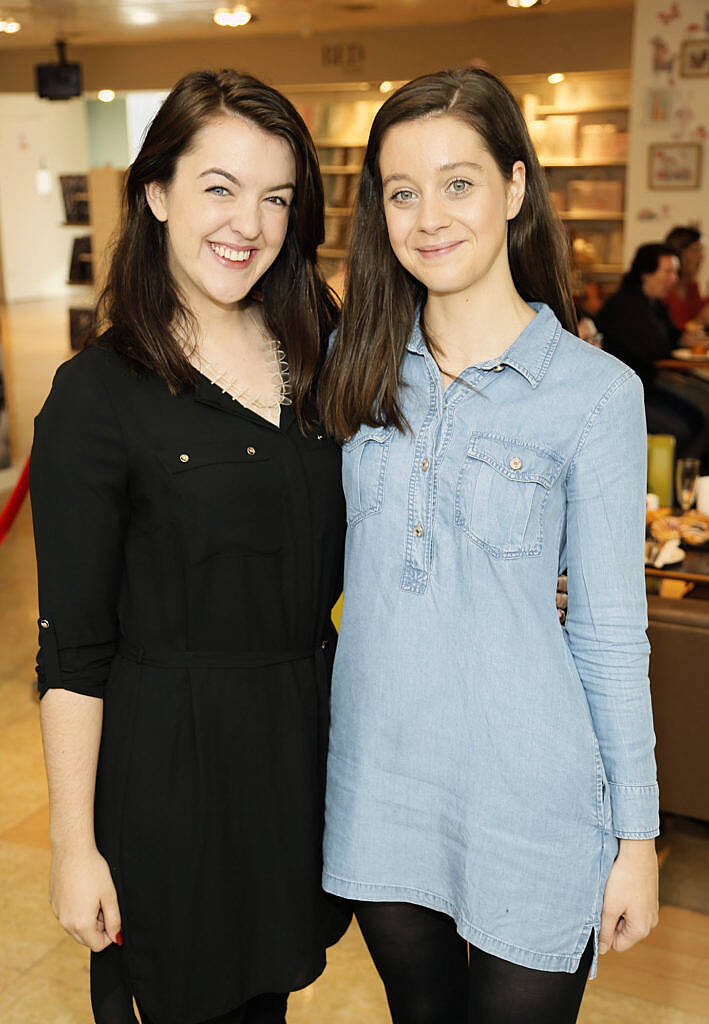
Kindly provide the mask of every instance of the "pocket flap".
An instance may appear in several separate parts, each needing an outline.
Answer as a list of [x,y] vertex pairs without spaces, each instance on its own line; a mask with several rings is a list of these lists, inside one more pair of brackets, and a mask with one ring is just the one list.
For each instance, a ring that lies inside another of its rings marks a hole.
[[395,428],[392,426],[387,427],[362,425],[357,432],[357,433],[343,442],[343,449],[347,451],[352,450],[369,441],[371,441],[382,444],[388,441],[392,434]]
[[264,447],[256,441],[254,445],[246,445],[236,444],[232,446],[216,445],[193,445],[187,444],[182,448],[176,447],[170,451],[162,450],[159,457],[170,473],[181,473],[212,465],[231,463],[250,463],[267,461],[269,456]]
[[471,435],[467,451],[468,457],[484,462],[511,481],[537,483],[548,489],[552,487],[559,476],[565,461],[559,454],[544,446],[495,434],[477,432]]

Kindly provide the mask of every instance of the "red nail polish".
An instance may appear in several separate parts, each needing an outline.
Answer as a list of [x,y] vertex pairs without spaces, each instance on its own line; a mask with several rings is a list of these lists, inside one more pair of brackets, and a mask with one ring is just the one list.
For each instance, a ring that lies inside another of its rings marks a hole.
[[122,946],[124,941],[123,936],[122,930],[119,930],[116,935],[116,937],[115,941],[118,946]]

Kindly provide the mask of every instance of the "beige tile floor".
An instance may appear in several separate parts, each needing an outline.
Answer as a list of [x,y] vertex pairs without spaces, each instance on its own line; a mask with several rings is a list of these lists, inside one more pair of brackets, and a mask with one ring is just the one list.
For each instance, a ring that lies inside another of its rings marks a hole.
[[[26,504],[0,550],[0,861],[0,1024],[90,1024],[86,951],[65,935],[52,916],[46,896],[49,855],[47,836],[47,798],[43,773],[36,701],[31,688],[36,627],[35,590],[29,509]],[[621,957],[611,953],[601,961],[598,979],[588,986],[580,1017],[581,1024],[688,1024],[709,1020],[709,916],[666,905],[661,911],[660,923],[649,940]],[[65,307],[61,302],[21,304],[1,311],[5,362],[16,463],[20,462],[31,441],[31,421],[49,386],[54,369],[68,354]],[[292,996],[288,1024],[387,1024],[389,1019],[382,990],[355,925],[331,952],[327,971],[313,986]]]

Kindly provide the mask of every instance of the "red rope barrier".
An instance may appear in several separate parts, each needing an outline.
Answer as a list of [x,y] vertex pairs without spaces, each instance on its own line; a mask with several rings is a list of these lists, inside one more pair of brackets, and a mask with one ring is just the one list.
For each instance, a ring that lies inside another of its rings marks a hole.
[[28,491],[29,479],[29,457],[25,463],[21,472],[18,480],[4,508],[0,513],[0,542],[1,544],[10,529],[16,517]]

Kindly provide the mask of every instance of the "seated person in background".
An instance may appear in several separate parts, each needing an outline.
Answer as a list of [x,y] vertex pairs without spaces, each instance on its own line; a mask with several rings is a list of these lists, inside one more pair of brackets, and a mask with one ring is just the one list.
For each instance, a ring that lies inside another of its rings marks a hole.
[[691,344],[690,340],[671,320],[663,302],[678,280],[679,258],[668,245],[653,243],[640,246],[636,251],[630,270],[624,275],[619,290],[609,298],[596,316],[596,324],[604,339],[603,347],[633,369],[642,380],[645,390],[645,404],[648,432],[653,433],[667,433],[675,436],[678,457],[702,457],[702,435],[704,428],[704,414],[684,398],[656,384],[657,372],[653,365],[656,360],[670,357],[672,350],[684,343]]
[[664,242],[676,253],[679,260],[679,280],[664,301],[672,320],[676,327],[684,330],[694,324],[698,326],[709,326],[709,296],[702,297],[696,278],[704,256],[704,247],[700,231],[690,226],[676,226],[668,234]]

